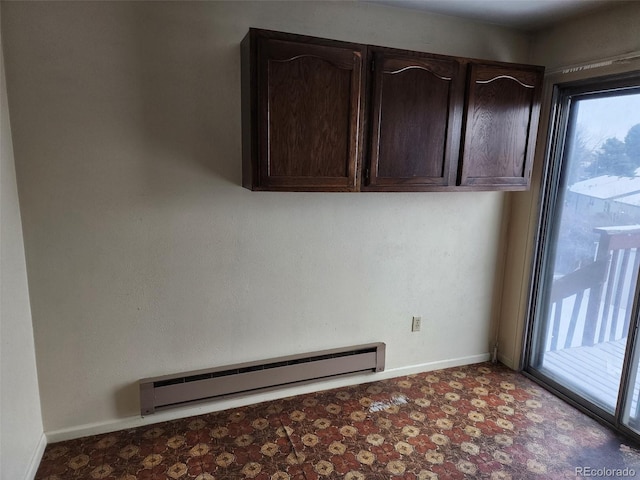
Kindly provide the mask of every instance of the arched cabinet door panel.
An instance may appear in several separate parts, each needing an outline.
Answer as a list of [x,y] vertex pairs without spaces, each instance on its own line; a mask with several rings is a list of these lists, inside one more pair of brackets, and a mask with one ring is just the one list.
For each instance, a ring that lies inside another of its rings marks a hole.
[[249,78],[244,80],[254,83],[246,103],[251,104],[251,120],[252,144],[246,146],[250,153],[245,151],[244,184],[253,190],[332,191],[357,191],[357,176],[362,138],[363,90],[364,86],[363,59],[366,50],[364,46],[265,31],[252,30],[245,40],[249,65],[242,72],[250,71]]
[[373,79],[370,112],[370,133],[368,145],[368,161],[365,167],[363,190],[404,191],[427,191],[439,186],[455,185],[455,180],[464,95],[464,72],[458,59],[396,50],[371,48]]
[[460,159],[459,182],[460,186],[480,187],[496,189],[525,189],[529,187],[537,132],[543,74],[543,68],[533,66],[478,64],[470,63],[469,70],[463,140]]

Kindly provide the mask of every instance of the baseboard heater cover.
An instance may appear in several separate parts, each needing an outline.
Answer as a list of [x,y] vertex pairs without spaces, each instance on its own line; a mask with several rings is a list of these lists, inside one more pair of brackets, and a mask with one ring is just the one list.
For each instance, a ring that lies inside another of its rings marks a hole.
[[219,398],[245,394],[345,375],[368,372],[380,372],[384,370],[385,358],[385,343],[373,343],[368,344],[276,358],[265,361],[253,362],[143,379],[139,381],[140,395],[141,415],[148,415],[160,410]]

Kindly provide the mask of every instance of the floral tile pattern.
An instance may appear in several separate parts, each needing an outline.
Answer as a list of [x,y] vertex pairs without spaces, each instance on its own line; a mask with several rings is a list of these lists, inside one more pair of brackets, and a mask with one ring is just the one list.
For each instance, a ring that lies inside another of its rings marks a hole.
[[577,478],[576,467],[599,469],[634,469],[640,476],[640,453],[612,433],[519,374],[498,365],[486,363],[402,377],[296,397],[128,430],[52,444],[47,447],[36,480],[96,479],[119,480],[206,480],[254,478],[259,480],[396,479],[414,480],[479,478],[494,479],[556,479]]

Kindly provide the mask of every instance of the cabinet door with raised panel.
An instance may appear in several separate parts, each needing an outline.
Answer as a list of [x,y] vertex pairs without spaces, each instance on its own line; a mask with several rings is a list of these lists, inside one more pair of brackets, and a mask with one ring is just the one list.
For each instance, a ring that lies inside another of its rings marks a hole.
[[365,168],[365,184],[362,190],[407,191],[424,191],[440,189],[448,185],[454,185],[460,137],[464,82],[460,64],[455,58],[445,58],[432,55],[373,48],[373,90],[371,110],[371,131],[368,154],[369,161]]
[[357,189],[357,175],[362,138],[363,90],[364,84],[362,66],[365,47],[346,43],[254,30],[253,58],[256,108],[253,120],[258,147],[253,152],[250,188],[261,190],[322,191],[353,191]]
[[464,136],[461,154],[459,185],[486,189],[522,190],[529,187],[537,132],[543,73],[543,68],[531,66],[480,64],[471,63],[469,69],[469,79],[467,93],[467,104],[464,123]]

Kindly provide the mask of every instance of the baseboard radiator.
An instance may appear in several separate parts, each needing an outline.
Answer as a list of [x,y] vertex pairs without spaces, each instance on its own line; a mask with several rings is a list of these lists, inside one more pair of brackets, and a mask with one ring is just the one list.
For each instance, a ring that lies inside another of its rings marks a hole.
[[271,359],[266,361],[254,362],[143,379],[139,381],[140,392],[141,415],[148,415],[160,410],[219,398],[245,394],[345,375],[368,372],[379,372],[384,370],[385,356],[385,343],[380,343],[369,344],[335,349]]

